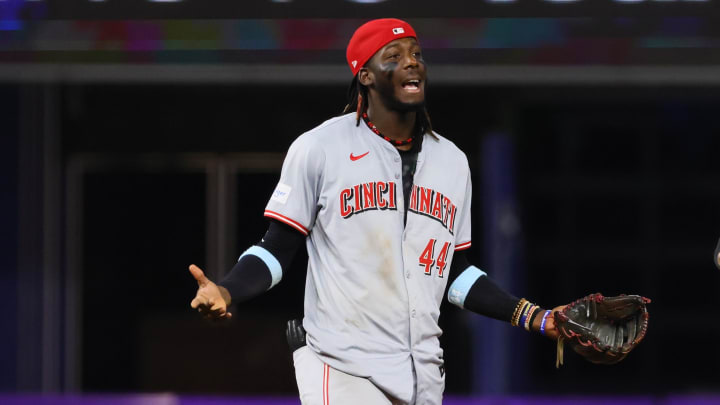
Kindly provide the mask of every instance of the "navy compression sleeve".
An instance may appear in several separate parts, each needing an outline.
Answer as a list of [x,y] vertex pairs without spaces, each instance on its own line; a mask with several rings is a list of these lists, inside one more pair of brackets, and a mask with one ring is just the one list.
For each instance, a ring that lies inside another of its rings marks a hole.
[[510,322],[519,299],[505,291],[490,279],[485,272],[470,264],[464,251],[455,252],[451,266],[451,276],[458,275],[455,279],[450,281],[451,285],[448,291],[448,300],[458,306],[495,319]]
[[280,222],[271,219],[267,232],[260,242],[244,252],[232,269],[219,284],[227,289],[230,294],[232,302],[240,302],[254,297],[271,288],[280,281],[283,271],[288,268],[297,250],[304,242],[306,237],[298,231]]

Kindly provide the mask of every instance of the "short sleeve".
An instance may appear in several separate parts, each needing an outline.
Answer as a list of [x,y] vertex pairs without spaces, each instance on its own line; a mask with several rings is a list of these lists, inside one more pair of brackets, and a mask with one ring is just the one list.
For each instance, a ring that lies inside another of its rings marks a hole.
[[466,184],[464,196],[458,208],[458,214],[456,215],[455,246],[455,251],[458,251],[468,249],[471,245],[471,212],[472,188],[469,166],[466,173]]
[[283,164],[280,179],[265,209],[264,216],[284,223],[296,229],[305,235],[308,235],[313,225],[318,209],[318,201],[325,159],[321,146],[315,144],[312,133],[306,133],[295,140],[289,149]]

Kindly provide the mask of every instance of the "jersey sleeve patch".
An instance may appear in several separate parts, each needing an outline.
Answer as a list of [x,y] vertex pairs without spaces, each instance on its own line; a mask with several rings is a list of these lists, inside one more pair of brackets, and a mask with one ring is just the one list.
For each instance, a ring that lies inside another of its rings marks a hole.
[[286,204],[290,193],[292,189],[290,186],[279,182],[271,197],[271,200],[275,201],[281,204]]
[[298,222],[292,219],[270,210],[265,210],[264,215],[266,217],[272,218],[284,223],[296,229],[302,233],[307,236],[309,233],[308,229]]
[[481,277],[486,275],[486,273],[478,268],[471,265],[460,274],[451,285],[448,291],[448,301],[461,308],[464,308],[464,302],[473,284]]

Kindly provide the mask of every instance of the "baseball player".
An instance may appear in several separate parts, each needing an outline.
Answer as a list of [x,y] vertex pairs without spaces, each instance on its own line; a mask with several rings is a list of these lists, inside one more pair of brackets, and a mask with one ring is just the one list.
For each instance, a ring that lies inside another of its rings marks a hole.
[[300,398],[304,405],[351,404],[441,404],[444,385],[443,353],[438,338],[442,332],[438,325],[440,305],[446,290],[448,300],[457,306],[556,338],[557,334],[550,311],[506,293],[489,279],[485,272],[469,263],[464,252],[471,246],[471,180],[467,156],[451,142],[433,131],[424,103],[427,72],[416,33],[408,23],[395,19],[378,19],[359,26],[347,46],[347,61],[353,76],[345,114],[331,119],[298,137],[289,148],[278,183],[263,213],[271,222],[263,240],[246,250],[224,280],[218,284],[209,281],[195,264],[189,267],[200,287],[190,305],[210,319],[230,319],[229,305],[257,295],[279,283],[298,248],[304,243],[309,255],[304,310],[302,345],[293,353]]

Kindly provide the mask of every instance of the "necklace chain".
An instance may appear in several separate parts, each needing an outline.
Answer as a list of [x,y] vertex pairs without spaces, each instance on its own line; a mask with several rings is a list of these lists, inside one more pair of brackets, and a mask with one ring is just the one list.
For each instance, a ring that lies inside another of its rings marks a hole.
[[409,138],[403,141],[396,141],[382,134],[377,128],[369,119],[367,113],[363,113],[362,116],[363,119],[369,128],[375,133],[387,141],[396,146],[400,146],[408,144],[413,141],[413,137],[409,137]]

